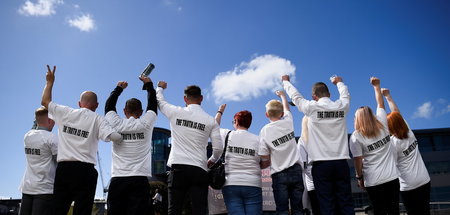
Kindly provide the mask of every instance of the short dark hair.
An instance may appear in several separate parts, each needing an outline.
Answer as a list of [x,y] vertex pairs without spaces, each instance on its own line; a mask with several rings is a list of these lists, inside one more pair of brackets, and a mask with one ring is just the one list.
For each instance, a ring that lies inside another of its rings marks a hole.
[[318,82],[314,84],[312,90],[312,94],[318,97],[319,98],[326,97],[330,97],[329,89],[328,88],[326,84],[322,82]]
[[201,90],[199,86],[195,85],[190,85],[186,87],[184,91],[185,96],[189,99],[198,99],[202,97]]
[[252,115],[250,111],[244,110],[239,112],[234,115],[234,120],[236,120],[237,124],[240,126],[244,127],[248,129],[250,127],[252,120]]
[[42,123],[42,121],[47,118],[48,118],[48,109],[47,109],[44,107],[39,107],[39,108],[35,110],[35,120],[39,123],[37,124]]
[[142,110],[142,104],[140,100],[135,98],[130,98],[132,99],[127,100],[125,105],[125,109],[130,113],[134,114],[135,113],[140,113]]

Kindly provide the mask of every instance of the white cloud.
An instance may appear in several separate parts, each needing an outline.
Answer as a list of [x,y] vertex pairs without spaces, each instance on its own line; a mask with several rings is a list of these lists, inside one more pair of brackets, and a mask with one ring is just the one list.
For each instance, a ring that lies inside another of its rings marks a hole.
[[68,22],[70,26],[78,28],[81,31],[88,32],[93,30],[94,28],[95,30],[95,23],[93,19],[90,14],[83,14],[85,15],[78,16],[72,19],[69,19]]
[[413,115],[413,118],[423,118],[430,119],[432,115],[434,107],[433,106],[431,102],[425,102],[425,103],[418,107],[416,111]]
[[264,95],[265,93],[273,91],[281,87],[281,76],[286,74],[290,75],[294,75],[295,67],[289,60],[273,55],[265,55],[256,57],[249,62],[243,62],[232,70],[220,73],[214,79],[211,84],[212,88],[212,94],[214,97],[217,104],[225,101],[240,101],[249,100]]
[[38,0],[37,3],[34,3],[29,0],[28,0],[19,8],[18,12],[23,15],[30,16],[48,16],[56,13],[55,9],[57,4],[63,4],[63,0]]

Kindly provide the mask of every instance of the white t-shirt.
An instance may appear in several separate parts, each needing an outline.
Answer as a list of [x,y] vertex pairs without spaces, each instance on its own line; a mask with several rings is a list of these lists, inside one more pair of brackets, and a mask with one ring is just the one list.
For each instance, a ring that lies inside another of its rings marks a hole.
[[[261,187],[261,180],[260,157],[258,154],[259,148],[259,137],[256,135],[251,133],[246,130],[238,130],[233,131],[229,134],[228,143],[225,156],[225,165],[226,181],[224,186],[230,185],[251,186]],[[220,129],[223,142],[224,145],[227,133],[231,130],[225,129]]]
[[396,158],[395,148],[391,140],[387,125],[387,118],[385,110],[381,108],[377,108],[376,117],[382,123],[384,127],[378,136],[374,138],[368,138],[361,135],[358,131],[354,131],[350,139],[350,147],[353,157],[363,156],[363,169],[364,183],[366,187],[379,185],[396,179],[399,175],[396,165]]
[[395,136],[391,136],[393,145],[395,146],[397,153],[397,166],[400,173],[399,179],[400,183],[400,191],[407,191],[412,190],[421,186],[431,181],[429,175],[418,148],[418,143],[412,131],[409,128],[408,138],[404,139],[399,139]]
[[152,133],[157,117],[154,111],[149,110],[138,119],[131,117],[127,119],[121,118],[119,116],[115,111],[110,111],[106,114],[105,118],[114,129],[121,134],[123,139],[120,144],[113,144],[112,151],[112,171],[111,176],[114,177],[139,176],[151,176],[152,164],[151,160],[152,156]]
[[195,104],[191,104],[186,107],[175,106],[168,103],[163,96],[163,89],[159,86],[156,90],[157,94],[158,106],[161,112],[169,119],[170,123],[172,139],[172,145],[167,164],[170,168],[174,164],[180,164],[196,166],[201,168],[207,171],[207,151],[208,139],[211,138],[213,153],[210,159],[215,162],[221,155],[223,150],[223,146],[218,125],[214,118],[205,112],[200,105]]
[[[314,183],[313,185],[312,168],[312,163],[310,162],[308,162],[308,155],[306,151],[305,144],[301,138],[300,138],[297,145],[298,150],[300,154],[300,157],[298,162],[302,165],[304,177],[304,183],[307,190],[308,191],[310,191],[315,190]],[[306,164],[306,165],[303,164],[307,163]]]
[[337,83],[340,98],[334,102],[327,97],[322,97],[317,101],[311,100],[306,100],[289,81],[283,81],[283,86],[286,92],[300,111],[309,117],[308,124],[308,141],[312,144],[307,144],[306,148],[310,162],[317,161],[349,159],[349,153],[346,123],[346,116],[349,110],[350,102],[350,95],[347,86],[341,82]]
[[27,162],[26,169],[22,182],[19,188],[22,193],[31,195],[46,194],[52,194],[56,168],[56,161],[52,157],[57,154],[57,137],[51,132],[44,130],[31,130],[25,134],[24,139],[25,153]]
[[268,123],[261,129],[260,134],[260,144],[259,155],[263,156],[270,155],[271,163],[271,176],[275,173],[279,172],[292,166],[298,162],[300,156],[298,151],[294,133],[292,114],[288,111],[285,111],[282,119]]
[[77,161],[96,164],[96,153],[98,149],[98,142],[100,139],[104,141],[109,141],[108,137],[114,131],[104,118],[91,110],[84,108],[76,109],[50,102],[48,110],[54,120],[58,126],[58,137],[59,141],[57,161],[59,162],[64,161]]

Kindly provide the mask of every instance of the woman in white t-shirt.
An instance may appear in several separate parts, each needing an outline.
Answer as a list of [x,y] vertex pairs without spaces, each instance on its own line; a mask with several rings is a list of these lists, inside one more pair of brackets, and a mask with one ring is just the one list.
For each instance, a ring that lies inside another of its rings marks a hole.
[[300,138],[299,138],[297,147],[299,151],[300,155],[299,162],[302,166],[303,170],[303,178],[305,187],[307,192],[304,192],[303,197],[303,204],[304,208],[311,209],[313,215],[321,215],[320,208],[318,198],[317,198],[313,181],[312,172],[312,162],[308,162],[308,154],[305,146],[308,142],[308,126],[307,128],[308,121],[308,117],[304,116],[302,119],[302,132]]
[[387,117],[389,130],[391,134],[391,139],[396,149],[397,155],[397,166],[400,173],[400,193],[402,197],[404,205],[409,215],[416,215],[414,214],[427,215],[431,214],[429,205],[430,199],[430,179],[429,175],[418,148],[418,142],[408,125],[402,116],[397,106],[391,96],[389,90],[383,88],[381,93],[385,96],[391,110]]
[[[259,144],[259,137],[247,131],[252,121],[252,116],[251,112],[245,110],[239,112],[234,115],[233,124],[235,130],[231,131],[227,129],[220,129],[223,142],[227,134],[229,134],[225,157],[225,163],[226,181],[222,191],[228,214],[246,214],[253,215],[262,214],[261,164],[261,160],[258,154]],[[216,121],[220,124],[221,118],[226,105],[222,105],[216,115]]]
[[398,178],[399,174],[396,165],[396,159],[395,148],[391,141],[387,123],[387,116],[385,110],[383,98],[381,94],[380,81],[378,78],[372,77],[370,81],[374,88],[377,105],[376,117],[370,108],[366,106],[359,108],[355,114],[355,130],[350,139],[350,148],[353,155],[358,183],[361,188],[366,189],[373,206],[375,215],[382,214],[399,214],[399,182]]

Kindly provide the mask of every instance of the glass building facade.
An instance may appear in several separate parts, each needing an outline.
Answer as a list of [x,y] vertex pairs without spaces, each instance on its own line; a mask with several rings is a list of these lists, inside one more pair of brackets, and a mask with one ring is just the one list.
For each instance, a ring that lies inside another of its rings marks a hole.
[[152,140],[152,175],[164,174],[166,172],[167,168],[166,166],[168,157],[170,152],[170,139],[171,135],[170,130],[162,128],[155,127],[153,131]]

